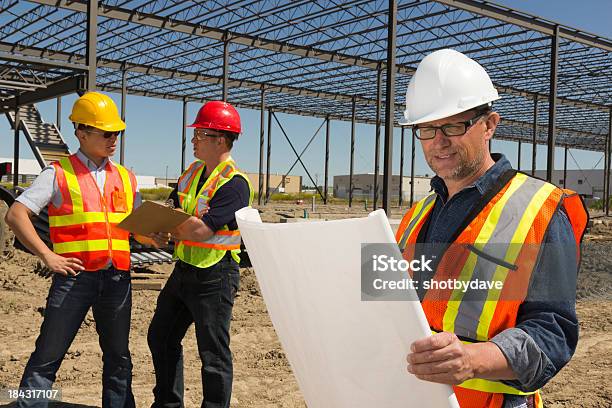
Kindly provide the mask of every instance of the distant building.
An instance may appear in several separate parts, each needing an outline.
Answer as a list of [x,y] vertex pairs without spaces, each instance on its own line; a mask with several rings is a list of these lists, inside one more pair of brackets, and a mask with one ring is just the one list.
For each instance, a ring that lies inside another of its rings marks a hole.
[[[360,199],[372,199],[374,195],[374,174],[369,173],[367,174],[353,174],[353,198]],[[339,175],[333,177],[333,196],[339,198],[348,198],[349,184],[349,175]],[[414,200],[417,201],[426,196],[430,190],[430,177],[414,176]],[[399,199],[399,189],[400,175],[393,175],[391,182],[391,199]],[[411,188],[410,181],[410,177],[404,176],[402,183],[402,190],[403,200],[409,201],[410,197]],[[379,174],[378,181],[378,196],[382,199],[383,181],[383,176]]]
[[[566,188],[575,191],[585,198],[590,199],[603,199],[604,181],[604,173],[602,169],[590,169],[588,170],[567,170],[567,175]],[[553,172],[552,183],[560,187],[563,187],[564,175],[562,170],[554,170]],[[546,178],[546,170],[536,170],[535,176],[544,179]]]
[[[37,160],[31,159],[19,159],[19,180],[18,180],[20,184],[27,183],[31,183],[38,175],[42,170]],[[8,174],[10,175],[5,175],[0,178],[0,182],[13,182],[13,174]],[[7,162],[12,164],[14,170],[13,158],[0,157],[0,163],[5,163]]]
[[[302,176],[288,175],[270,174],[270,183],[271,193],[282,193],[297,194],[302,192],[301,185],[302,187]],[[259,173],[246,173],[255,191],[258,192],[259,186]],[[263,178],[263,191],[266,192],[266,176],[264,173]]]

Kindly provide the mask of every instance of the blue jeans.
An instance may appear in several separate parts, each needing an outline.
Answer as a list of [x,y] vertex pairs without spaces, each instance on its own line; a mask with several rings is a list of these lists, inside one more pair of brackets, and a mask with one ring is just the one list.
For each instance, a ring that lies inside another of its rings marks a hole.
[[[90,307],[92,308],[103,356],[103,382],[102,407],[125,408],[136,407],[131,387],[132,369],[131,356],[128,348],[132,300],[131,295],[131,282],[129,272],[110,269],[91,272],[82,272],[76,276],[68,277],[56,274],[53,276],[39,337],[36,341],[36,347],[27,364],[19,388],[50,389],[56,377],[57,372],[67,351],[78,331]],[[47,407],[49,403],[45,400],[18,400],[17,407]]]
[[239,285],[239,265],[227,255],[218,263],[208,268],[198,268],[179,261],[158,298],[157,305],[148,333],[148,342],[152,355],[156,378],[156,384],[153,390],[155,400],[152,407],[184,407],[183,356],[181,343],[188,328],[194,323],[199,353],[202,364],[201,372],[203,391],[202,407],[211,408],[229,407],[231,395],[233,375],[232,357],[229,345],[230,341],[230,323],[235,295]]

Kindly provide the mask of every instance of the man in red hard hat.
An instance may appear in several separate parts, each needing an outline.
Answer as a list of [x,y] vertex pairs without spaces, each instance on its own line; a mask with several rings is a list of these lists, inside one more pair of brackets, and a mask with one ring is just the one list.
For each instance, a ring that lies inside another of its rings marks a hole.
[[[239,258],[241,239],[234,213],[238,210],[251,204],[253,200],[253,191],[247,176],[239,170],[230,155],[233,144],[241,133],[240,117],[232,105],[219,101],[211,101],[202,106],[192,127],[194,131],[192,140],[194,156],[198,159],[179,178],[177,187],[169,196],[175,205],[193,216],[172,232],[171,237],[175,242],[174,257],[178,259],[174,270],[158,298],[157,307],[149,328],[148,339],[156,374],[156,385],[153,390],[155,400],[152,407],[183,407],[183,363],[181,342],[188,328],[194,323],[200,357],[202,362],[203,407],[229,407],[231,395],[233,372],[229,330],[234,298],[239,286]],[[155,236],[160,244],[168,241],[167,234],[160,233]]]

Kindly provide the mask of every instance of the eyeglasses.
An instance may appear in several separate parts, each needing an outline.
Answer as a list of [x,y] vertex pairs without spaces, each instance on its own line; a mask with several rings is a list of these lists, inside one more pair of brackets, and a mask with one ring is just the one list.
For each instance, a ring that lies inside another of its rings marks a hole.
[[413,127],[412,130],[415,137],[420,140],[429,140],[434,138],[438,129],[440,129],[445,136],[448,137],[461,136],[465,134],[469,128],[475,124],[482,117],[489,114],[489,112],[483,112],[478,114],[474,117],[466,121],[438,126],[416,127],[418,126]]
[[225,135],[217,133],[212,132],[209,130],[198,129],[194,129],[194,136],[197,140],[201,141],[205,137],[211,137],[215,138],[224,137]]
[[94,131],[94,130],[90,128],[86,128],[81,130],[91,134],[95,134],[103,137],[106,139],[108,139],[114,136],[118,136],[120,132],[118,131],[106,131],[102,132]]

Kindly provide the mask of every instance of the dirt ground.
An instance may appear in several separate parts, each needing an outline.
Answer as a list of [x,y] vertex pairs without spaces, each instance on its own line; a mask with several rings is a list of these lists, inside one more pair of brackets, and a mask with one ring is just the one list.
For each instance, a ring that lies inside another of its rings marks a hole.
[[[612,224],[598,223],[593,229],[593,240],[585,246],[583,265],[578,287],[578,311],[581,329],[579,344],[574,359],[542,390],[547,407],[612,407],[612,384],[609,380],[612,370],[612,259]],[[304,407],[305,403],[270,321],[253,271],[244,267],[241,271],[241,287],[236,300],[231,332],[234,363],[233,407]],[[21,374],[34,345],[42,319],[49,282],[33,273],[38,261],[32,256],[12,249],[9,245],[0,256],[0,388],[17,387]],[[64,403],[56,405],[63,407],[99,407],[101,390],[101,358],[94,321],[90,313],[84,322],[59,371],[56,385],[62,389]],[[134,367],[133,386],[138,408],[151,405],[154,374],[146,339],[146,333],[158,292],[140,289],[133,294],[133,309],[130,345]],[[288,204],[268,205],[262,217],[266,221],[277,221],[288,216],[303,217],[303,209],[307,209],[311,218],[337,218],[364,215],[363,204],[349,214],[344,206],[320,206],[312,213],[310,206],[292,206]],[[198,407],[201,400],[200,364],[193,329],[184,340],[186,407]],[[171,265],[155,266],[156,271],[168,271]]]

